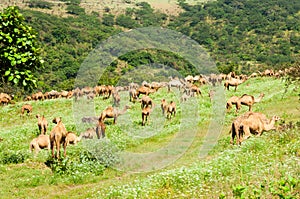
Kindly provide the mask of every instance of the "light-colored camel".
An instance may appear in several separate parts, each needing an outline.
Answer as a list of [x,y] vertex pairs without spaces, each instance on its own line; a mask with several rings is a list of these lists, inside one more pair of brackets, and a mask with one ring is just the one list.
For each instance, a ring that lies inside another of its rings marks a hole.
[[56,118],[53,119],[53,123],[57,124],[56,125],[52,130],[50,134],[50,143],[52,152],[52,156],[54,159],[54,147],[56,147],[56,157],[57,159],[61,158],[59,157],[60,147],[62,143],[63,145],[64,151],[64,155],[66,158],[66,147],[67,145],[65,139],[67,135],[67,131],[64,124],[62,123],[61,118],[56,117]]
[[82,139],[82,138],[87,139],[91,139],[95,138],[97,134],[96,133],[96,129],[95,127],[93,128],[89,128],[84,132],[80,134],[79,138]]
[[103,122],[107,118],[114,118],[114,122],[113,122],[115,125],[118,116],[119,116],[125,113],[129,107],[130,106],[125,106],[123,110],[119,110],[111,106],[108,107],[104,110],[103,111],[100,115],[99,120]]
[[48,148],[46,149],[50,150],[50,139],[48,135],[39,135],[38,137],[33,139],[30,143],[30,147],[29,147],[31,152],[35,151],[35,155],[36,154],[42,149]]
[[38,114],[37,113],[36,117],[38,120],[38,126],[40,134],[46,134],[48,126],[48,123],[45,117],[43,116],[45,115],[41,116]]
[[140,101],[141,103],[141,107],[142,109],[147,106],[148,106],[152,107],[153,105],[153,101],[149,96],[146,95],[142,96],[142,97]]
[[137,90],[135,88],[131,88],[129,91],[129,99],[130,97],[129,101],[131,102],[135,102],[137,99]]
[[75,133],[71,132],[67,132],[66,139],[65,137],[66,146],[70,145],[71,144],[76,145],[78,141],[79,142],[81,139],[81,137],[77,137],[77,135]]
[[224,84],[225,89],[229,90],[229,88],[230,86],[235,87],[235,92],[238,86],[239,85],[243,83],[247,80],[247,77],[243,77],[243,79],[241,79],[231,78],[230,80],[226,80]]
[[253,134],[257,134],[259,137],[265,131],[276,130],[275,123],[277,121],[281,119],[277,116],[273,116],[269,121],[267,118],[264,114],[260,113],[251,113],[253,114],[249,114],[249,115],[246,119],[242,120],[242,121],[239,127],[239,131],[241,142],[244,140],[248,139],[251,135],[251,133]]
[[247,112],[234,120],[231,127],[231,133],[232,135],[230,143],[233,144],[233,142],[236,135],[236,143],[239,145],[244,140],[250,137],[252,132],[252,134],[254,134],[261,135],[263,131],[267,131],[271,130],[276,129],[274,125],[277,120],[281,119],[277,116],[273,116],[271,120],[267,119],[267,118],[264,114],[256,112]]
[[115,89],[112,93],[113,101],[114,106],[119,107],[120,106],[120,102],[121,98],[119,92],[116,90]]
[[210,90],[208,94],[208,95],[210,99],[210,101],[212,101],[215,95],[216,91],[214,90]]
[[29,115],[33,112],[32,111],[33,107],[29,104],[24,104],[21,109],[21,115],[25,115],[24,114],[26,111],[28,116]]
[[264,96],[264,92],[263,94],[262,92],[258,98],[254,98],[254,96],[245,94],[239,98],[236,104],[236,111],[240,110],[242,104],[243,105],[247,106],[249,107],[249,111],[252,111],[252,107],[254,103],[257,103],[261,101]]

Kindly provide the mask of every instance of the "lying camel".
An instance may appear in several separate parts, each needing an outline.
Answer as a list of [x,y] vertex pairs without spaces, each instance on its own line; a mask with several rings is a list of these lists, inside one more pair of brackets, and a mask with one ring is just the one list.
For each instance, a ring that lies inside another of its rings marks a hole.
[[256,112],[248,112],[243,115],[237,118],[232,124],[231,133],[232,133],[232,137],[230,143],[233,144],[234,138],[236,135],[236,143],[240,145],[243,140],[247,139],[251,136],[251,132],[252,134],[256,134],[260,136],[263,132],[263,131],[267,131],[276,129],[274,125],[275,125],[276,120],[277,121],[281,119],[277,116],[273,116],[271,120],[267,119],[267,118],[264,114]]
[[141,101],[141,107],[142,109],[147,106],[151,106],[152,108],[153,102],[152,100],[149,96],[146,95],[142,96],[142,97],[140,101]]
[[264,92],[263,94],[262,92],[258,98],[254,98],[254,96],[245,94],[239,98],[236,104],[236,111],[238,111],[241,107],[241,105],[244,105],[249,107],[249,111],[252,111],[252,107],[254,103],[257,103],[261,101],[264,96]]
[[49,136],[45,135],[39,135],[38,137],[33,139],[30,143],[30,150],[32,153],[34,149],[36,155],[41,149],[43,149],[48,148],[46,149],[50,150],[50,141]]
[[42,117],[38,114],[37,113],[36,117],[38,120],[38,126],[40,134],[46,134],[48,125],[48,123],[45,117],[44,118],[44,114]]
[[121,111],[111,106],[107,107],[100,115],[99,120],[103,122],[107,118],[114,118],[114,122],[113,122],[115,125],[118,116],[119,116],[125,113],[129,107],[130,106],[125,106],[123,110],[121,110]]
[[244,76],[243,79],[239,80],[241,79],[231,78],[230,80],[226,80],[224,84],[225,89],[229,90],[229,88],[230,86],[235,87],[235,92],[236,90],[238,85],[242,84],[243,83],[247,80],[247,77]]
[[69,131],[67,134],[65,139],[66,145],[67,146],[71,144],[76,145],[78,141],[79,142],[81,139],[81,137],[76,137],[78,136],[74,133]]
[[80,139],[84,138],[85,139],[94,139],[92,138],[96,137],[96,128],[88,128],[85,132],[81,133],[79,137]]
[[29,104],[24,104],[21,109],[21,115],[24,115],[25,111],[27,112],[27,115],[30,115],[32,111],[33,107]]
[[58,117],[53,119],[53,123],[57,124],[56,125],[52,130],[50,134],[50,144],[52,152],[52,156],[54,159],[54,147],[56,146],[57,153],[56,154],[56,158],[59,159],[60,145],[63,144],[64,151],[64,155],[66,158],[66,148],[67,144],[65,138],[66,140],[67,132],[67,131],[65,127],[60,118],[59,119]]

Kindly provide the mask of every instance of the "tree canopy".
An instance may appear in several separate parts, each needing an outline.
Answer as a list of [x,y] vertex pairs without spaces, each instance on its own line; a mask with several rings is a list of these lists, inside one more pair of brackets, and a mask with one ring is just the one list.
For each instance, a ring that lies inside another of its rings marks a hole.
[[36,33],[32,27],[25,23],[25,19],[16,7],[9,7],[4,10],[4,12],[0,14],[0,58],[0,72],[2,79],[1,85],[10,82],[14,84],[25,88],[25,90],[29,90],[36,87],[37,78],[33,75],[36,70],[42,66],[43,61],[40,56],[40,50],[37,38]]

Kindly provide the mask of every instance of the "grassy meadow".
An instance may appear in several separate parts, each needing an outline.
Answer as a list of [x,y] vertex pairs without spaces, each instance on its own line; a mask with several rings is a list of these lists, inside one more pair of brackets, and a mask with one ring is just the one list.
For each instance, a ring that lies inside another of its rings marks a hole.
[[[262,91],[265,95],[261,102],[253,105],[253,111],[265,113],[269,119],[274,115],[280,116],[281,120],[277,125],[286,125],[284,129],[266,132],[260,137],[253,136],[238,146],[229,144],[230,138],[229,134],[231,122],[239,115],[247,111],[248,107],[243,106],[238,114],[234,112],[235,107],[221,119],[217,121],[222,128],[216,138],[217,144],[209,151],[207,156],[199,158],[202,144],[211,124],[213,124],[215,112],[225,112],[225,104],[214,107],[208,96],[209,86],[201,86],[202,96],[191,98],[186,102],[181,103],[175,88],[169,94],[165,87],[150,96],[154,101],[155,105],[148,124],[144,128],[141,124],[141,110],[140,103],[133,103],[129,102],[128,92],[122,91],[120,110],[126,105],[130,105],[130,109],[123,115],[119,116],[117,124],[113,125],[111,119],[106,120],[106,139],[81,140],[76,146],[67,146],[67,157],[58,161],[51,158],[50,152],[43,150],[36,156],[29,151],[29,142],[38,135],[36,114],[44,115],[49,123],[48,134],[55,125],[51,122],[54,117],[61,117],[68,131],[73,131],[78,135],[86,129],[95,125],[75,122],[74,105],[73,99],[58,99],[33,102],[18,102],[0,108],[0,138],[4,139],[0,143],[0,188],[1,198],[235,198],[300,198],[300,167],[299,163],[300,151],[299,129],[300,125],[300,107],[298,94],[299,88],[291,84],[287,89],[283,80],[272,78],[253,78],[238,86],[237,91],[230,90],[225,92],[226,99],[235,95],[240,96],[246,93],[258,97]],[[155,153],[175,140],[175,146],[166,147],[168,155],[158,157],[175,158],[168,163],[164,165],[160,159],[143,160],[123,163],[119,155],[123,151],[144,155]],[[177,102],[177,112],[174,118],[167,120],[161,113],[160,102],[163,98]],[[105,100],[98,97],[92,102],[96,115],[100,115],[101,111],[112,103],[111,99]],[[20,116],[21,106],[26,103],[33,105],[33,113],[29,116]],[[134,172],[140,169],[147,172]],[[223,103],[225,99],[219,99]]]

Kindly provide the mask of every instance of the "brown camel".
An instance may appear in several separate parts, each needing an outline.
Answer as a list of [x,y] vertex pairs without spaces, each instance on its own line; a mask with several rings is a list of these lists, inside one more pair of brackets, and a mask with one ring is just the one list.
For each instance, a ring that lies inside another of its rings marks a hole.
[[48,123],[45,117],[44,118],[44,114],[42,117],[38,114],[37,113],[36,117],[38,120],[38,126],[40,134],[46,134],[48,125]]
[[64,151],[64,155],[66,158],[66,148],[67,144],[65,138],[66,140],[67,132],[67,131],[65,127],[60,118],[59,119],[58,117],[53,119],[53,123],[57,124],[56,125],[52,130],[50,134],[50,144],[52,152],[52,156],[54,159],[54,148],[56,145],[56,150],[57,150],[56,154],[56,158],[59,159],[60,145],[63,144]]
[[14,95],[11,96],[6,93],[0,93],[0,104],[6,105],[12,100],[13,96]]
[[112,94],[113,100],[113,102],[114,106],[119,107],[120,106],[120,102],[121,98],[119,92],[115,90],[114,90]]
[[44,94],[42,92],[39,92],[32,94],[32,98],[31,96],[32,100],[44,100]]
[[167,107],[167,112],[166,112],[168,120],[169,119],[171,119],[172,114],[175,118],[176,112],[176,103],[172,101],[171,101],[169,105]]
[[149,96],[146,95],[142,96],[142,97],[140,101],[141,101],[141,107],[142,109],[147,106],[151,106],[152,108],[153,104],[153,101]]
[[201,95],[202,97],[202,94],[200,88],[195,85],[192,85],[190,88],[190,90],[192,94],[192,96],[194,96]]
[[125,106],[123,110],[121,110],[121,111],[111,106],[107,107],[100,115],[99,120],[103,122],[107,118],[114,118],[114,122],[113,122],[115,125],[118,116],[124,114],[127,110],[129,107],[130,106]]
[[41,149],[48,148],[46,149],[50,150],[50,141],[49,136],[45,135],[39,135],[38,137],[33,139],[30,143],[30,151],[32,152],[34,150],[36,155]]
[[162,114],[165,115],[167,111],[168,105],[167,101],[164,99],[163,100],[162,98],[161,103]]
[[149,121],[148,118],[149,118],[152,111],[153,111],[153,107],[147,106],[143,108],[142,111],[142,126],[145,126],[146,121],[149,125]]
[[271,120],[267,119],[267,118],[264,114],[256,112],[248,112],[243,115],[237,118],[232,124],[232,130],[231,128],[232,137],[230,143],[232,144],[236,135],[237,139],[237,141],[236,139],[237,144],[241,144],[242,141],[249,138],[252,132],[252,134],[256,134],[260,136],[263,132],[264,131],[268,131],[276,129],[274,126],[276,121],[280,119],[278,116],[273,116]]
[[33,107],[29,104],[24,104],[21,109],[21,115],[25,115],[24,114],[26,110],[28,116],[29,115],[33,112],[32,111]]
[[132,87],[129,91],[129,99],[130,97],[129,101],[131,102],[134,102],[134,104],[137,99],[137,90],[133,88]]
[[93,128],[89,128],[84,132],[80,134],[79,139],[83,138],[86,139],[94,139],[92,138],[96,137],[96,129],[95,127]]
[[239,80],[241,79],[231,78],[230,80],[226,80],[224,84],[225,89],[229,90],[229,88],[230,86],[235,87],[235,92],[238,86],[239,85],[243,83],[247,80],[247,77],[245,76],[244,75],[243,79]]
[[136,91],[137,93],[136,97],[137,96],[138,98],[140,94],[148,95],[152,93],[154,93],[161,87],[155,88],[157,89],[152,89],[148,87],[144,86],[139,87]]
[[258,98],[254,98],[254,96],[245,94],[239,98],[236,104],[236,111],[238,111],[241,107],[241,105],[244,105],[249,107],[249,111],[252,111],[252,107],[254,103],[257,103],[261,101],[264,96],[264,92],[263,94],[262,92]]
[[232,105],[236,105],[236,110],[238,110],[237,105],[239,98],[238,96],[233,96],[231,97],[227,100],[226,107],[227,110],[230,111],[232,107]]
[[67,146],[71,144],[76,145],[78,141],[79,142],[81,139],[81,137],[76,137],[78,136],[74,133],[69,131],[67,134],[65,139],[66,145]]
[[96,134],[98,139],[102,138],[100,137],[104,138],[105,137],[105,133],[106,127],[104,123],[99,119],[98,123],[96,127]]

